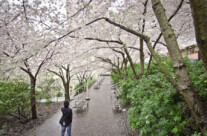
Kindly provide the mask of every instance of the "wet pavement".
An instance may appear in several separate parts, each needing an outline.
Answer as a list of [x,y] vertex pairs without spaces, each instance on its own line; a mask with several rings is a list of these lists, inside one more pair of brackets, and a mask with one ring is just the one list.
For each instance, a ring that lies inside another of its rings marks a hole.
[[[82,112],[78,112],[73,108],[73,113],[72,132],[72,136],[127,136],[128,134],[126,130],[126,127],[121,118],[121,114],[116,114],[113,112],[112,105],[111,84],[111,77],[107,76],[104,80],[99,89],[93,89],[93,87],[92,86],[89,90],[89,95],[90,99],[88,108]],[[59,136],[60,134],[60,127],[59,123],[58,123],[61,116],[61,112],[60,111],[56,113],[56,114],[46,121],[39,127],[36,130],[33,134],[30,135],[34,136]],[[70,107],[74,106],[74,102],[79,99],[84,98],[86,94],[84,93],[77,97],[71,102]]]

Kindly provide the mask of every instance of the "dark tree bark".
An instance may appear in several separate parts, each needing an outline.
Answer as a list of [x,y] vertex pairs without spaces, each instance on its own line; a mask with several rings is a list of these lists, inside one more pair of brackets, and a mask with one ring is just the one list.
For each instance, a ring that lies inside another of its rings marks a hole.
[[202,58],[206,73],[207,75],[207,0],[190,0],[190,2],[194,24],[195,29],[196,39],[200,52],[201,58]]
[[114,51],[121,54],[123,60],[121,70],[124,66],[125,74],[125,79],[128,75],[127,70],[127,66],[128,60],[126,56],[125,58],[125,53],[121,51],[115,49],[111,49]]
[[30,79],[30,84],[31,88],[30,93],[30,101],[31,99],[30,103],[32,115],[32,119],[37,119],[36,103],[35,90],[36,92],[36,83],[37,77],[43,65],[50,59],[51,59],[54,54],[54,53],[53,51],[50,55],[50,51],[49,51],[46,56],[44,60],[40,63],[35,74],[33,76],[33,74],[30,67],[28,63],[28,59],[25,59],[24,61],[25,69],[24,67],[20,67],[21,71],[22,70],[29,75]]
[[32,76],[30,76],[30,80],[31,84],[30,82],[31,87],[30,96],[31,105],[32,119],[37,119],[37,115],[36,104],[36,99],[35,95],[36,85],[36,79]]
[[[30,95],[30,102],[32,117],[32,119],[37,119],[36,103],[36,99],[35,95],[36,85],[37,76],[33,76],[33,74],[32,74],[28,64],[27,63],[26,61],[25,63],[24,63],[27,68],[26,69],[22,67],[20,67],[20,69],[27,73],[29,75],[30,79],[30,88],[31,86]],[[38,75],[37,73],[36,75]]]
[[70,101],[70,96],[69,92],[70,92],[69,84],[67,82],[64,86],[65,92],[65,102],[66,100]]
[[143,40],[144,39],[140,38],[140,76],[139,76],[141,79],[144,73],[144,57],[143,44]]
[[126,59],[125,57],[124,63],[125,75],[126,78],[128,75],[127,67],[128,61],[127,57]]
[[[26,67],[27,68],[20,67],[20,69],[27,73],[29,75],[30,79],[30,88],[31,86],[30,95],[30,102],[32,117],[32,119],[37,119],[36,103],[35,91],[36,89],[36,81],[37,77],[39,71],[38,70],[36,74],[35,74],[36,76],[34,76],[31,72],[31,70],[28,64],[27,63],[27,59],[24,63]],[[39,66],[40,68],[38,68],[39,70],[41,67],[43,64],[41,63],[42,65]]]
[[133,72],[135,79],[138,80],[139,78],[136,72],[133,61],[126,47],[124,47],[124,52],[125,52],[128,59]]
[[[142,37],[141,39],[140,37],[140,76],[139,76],[141,79],[144,73],[144,53],[143,48],[144,50],[143,45],[144,47],[143,41]],[[144,7],[143,16],[145,16],[147,11],[147,8],[148,0],[146,0],[144,4],[143,2]],[[141,32],[142,31],[143,34],[145,30],[145,19],[144,17],[142,21],[143,23],[142,28]]]
[[191,112],[196,120],[196,122],[204,136],[206,134],[207,124],[207,118],[206,107],[202,101],[200,99],[195,91],[190,79],[189,76],[184,60],[178,46],[177,39],[165,13],[165,10],[160,1],[161,0],[151,0],[153,9],[158,21],[164,38],[167,45],[167,48],[171,57],[175,74],[178,80],[178,82],[176,85],[176,87],[178,91],[183,97],[187,104]]
[[68,64],[66,68],[64,66],[63,69],[65,70],[66,74],[66,80],[65,93],[65,100],[69,100],[70,102],[70,92],[69,94],[70,90],[70,82],[71,78],[70,73],[70,65]]
[[[112,62],[113,61],[107,58],[98,57],[96,57],[102,61],[111,65],[113,70],[116,71],[117,71],[117,72],[119,75],[119,76],[121,80],[123,76],[122,75],[121,68],[120,70],[119,66]],[[114,69],[115,66],[116,69]],[[116,72],[115,72],[115,73],[116,73]]]

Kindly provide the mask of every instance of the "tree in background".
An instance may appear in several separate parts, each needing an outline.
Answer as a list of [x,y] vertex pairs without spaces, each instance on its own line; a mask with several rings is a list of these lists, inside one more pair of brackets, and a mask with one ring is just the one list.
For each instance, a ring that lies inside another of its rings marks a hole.
[[163,65],[159,56],[154,50],[152,46],[150,41],[150,37],[144,34],[138,32],[130,28],[123,25],[117,23],[109,19],[104,17],[94,20],[94,22],[101,20],[105,20],[105,21],[126,31],[132,34],[142,38],[146,43],[148,47],[148,48],[160,67],[162,71],[166,76],[167,78],[176,89],[184,98],[184,99],[188,106],[191,111],[192,114],[196,120],[196,122],[200,129],[203,134],[205,135],[207,122],[205,121],[207,116],[206,109],[206,107],[199,97],[195,91],[190,79],[183,59],[178,46],[177,39],[175,36],[174,32],[170,25],[161,2],[158,0],[152,0],[153,10],[156,15],[158,21],[161,29],[169,52],[173,63],[174,72],[176,77],[177,77],[178,81],[176,81],[167,69],[164,64]]
[[58,95],[54,93],[59,92],[60,88],[60,86],[56,84],[57,81],[53,78],[47,78],[46,76],[46,79],[40,82],[37,87],[38,87],[38,89],[42,90],[38,92],[40,93],[39,94],[37,92],[37,95],[39,95],[39,96],[39,100],[40,99],[44,98],[47,99],[47,101],[51,101],[51,97],[52,98],[56,95]]
[[59,72],[59,73],[53,70],[48,69],[48,71],[58,76],[58,78],[59,76],[61,80],[65,91],[65,100],[69,100],[70,102],[70,83],[71,79],[74,75],[75,74],[71,75],[71,73],[73,69],[70,69],[70,65],[68,64],[65,66],[58,66]]
[[31,105],[32,119],[37,119],[36,103],[35,93],[36,89],[36,85],[37,77],[41,69],[46,62],[50,59],[51,59],[54,54],[54,52],[50,53],[50,51],[49,51],[46,56],[40,63],[38,66],[38,67],[35,73],[33,75],[32,70],[32,69],[28,62],[29,60],[30,59],[26,59],[24,62],[24,65],[26,66],[20,66],[20,69],[24,71],[26,73],[27,73],[30,78],[30,82],[31,90],[30,94],[31,96]]

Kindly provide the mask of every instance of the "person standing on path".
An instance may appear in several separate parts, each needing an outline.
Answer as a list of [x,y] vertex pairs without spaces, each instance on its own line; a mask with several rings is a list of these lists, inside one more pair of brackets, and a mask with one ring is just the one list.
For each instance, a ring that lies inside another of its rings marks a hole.
[[61,136],[65,136],[64,135],[67,128],[67,136],[71,136],[72,119],[72,110],[73,109],[69,108],[69,101],[64,101],[64,106],[65,107],[61,108],[62,114],[62,116],[59,122],[61,125]]

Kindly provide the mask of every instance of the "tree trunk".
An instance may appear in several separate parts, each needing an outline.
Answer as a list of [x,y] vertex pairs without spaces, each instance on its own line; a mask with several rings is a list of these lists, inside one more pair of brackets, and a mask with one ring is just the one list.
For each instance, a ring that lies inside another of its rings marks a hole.
[[140,38],[140,77],[141,79],[144,73],[144,57],[143,44],[143,40],[144,39]]
[[[151,54],[150,57],[147,68],[146,77],[148,77],[150,71],[150,67],[152,59],[153,59]],[[162,33],[160,34],[159,35],[153,46],[153,48],[154,50],[158,42],[162,36]]]
[[128,61],[126,57],[124,60],[124,65],[125,73],[125,77],[126,79],[128,75],[127,66]]
[[201,58],[202,58],[206,73],[207,75],[207,0],[190,0],[190,2],[194,24],[195,29],[196,39],[200,52]]
[[[183,4],[184,0],[181,0],[178,6],[174,12],[169,18],[168,21],[170,22],[175,16],[181,8]],[[146,76],[148,77],[150,68],[150,66],[152,59],[152,55],[150,55],[150,57],[147,68]],[[160,33],[155,42],[153,46],[153,48],[154,50],[157,44],[161,38],[162,37],[162,33]]]
[[180,94],[184,97],[184,99],[188,106],[192,114],[196,120],[196,122],[200,129],[203,135],[206,133],[207,125],[207,117],[206,108],[204,104],[200,99],[196,93],[192,84],[189,77],[184,60],[179,49],[176,37],[172,28],[167,19],[167,17],[165,13],[165,10],[162,5],[160,1],[161,0],[151,0],[152,2],[153,9],[158,21],[168,49],[170,56],[172,60],[174,71],[176,76],[178,80],[178,83],[176,84],[176,88]]
[[126,54],[128,59],[133,72],[135,79],[138,80],[138,77],[135,69],[134,64],[130,55],[129,54],[129,53],[126,47],[124,47],[124,50]]
[[30,77],[30,80],[31,84],[30,82],[31,87],[30,96],[31,94],[30,101],[32,115],[32,119],[37,119],[36,103],[35,93],[36,83],[36,79],[34,77]]
[[118,66],[116,67],[119,75],[119,78],[122,79],[122,73]]
[[[144,57],[143,44],[143,40],[144,39],[140,38],[140,77],[141,79],[144,73]],[[148,0],[146,0],[144,4],[144,7],[143,16],[145,16],[147,11]],[[142,33],[144,33],[145,29],[145,18],[143,18],[142,23],[143,21],[142,29]]]
[[68,83],[64,83],[65,97],[65,102],[66,100],[70,101],[70,97],[69,90],[70,92],[69,88],[70,90],[69,85]]

